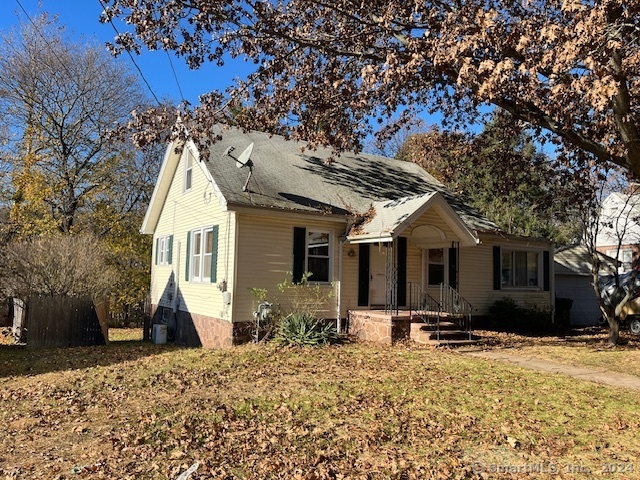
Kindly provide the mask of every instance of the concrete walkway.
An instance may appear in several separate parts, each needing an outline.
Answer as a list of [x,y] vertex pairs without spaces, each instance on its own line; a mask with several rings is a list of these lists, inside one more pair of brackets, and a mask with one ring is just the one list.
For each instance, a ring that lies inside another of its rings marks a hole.
[[507,351],[503,350],[489,350],[481,351],[475,350],[460,352],[466,355],[491,360],[495,360],[519,366],[525,368],[542,371],[561,374],[588,381],[613,386],[640,390],[640,377],[600,369],[585,367],[580,367],[541,359],[533,357],[528,357],[511,354]]

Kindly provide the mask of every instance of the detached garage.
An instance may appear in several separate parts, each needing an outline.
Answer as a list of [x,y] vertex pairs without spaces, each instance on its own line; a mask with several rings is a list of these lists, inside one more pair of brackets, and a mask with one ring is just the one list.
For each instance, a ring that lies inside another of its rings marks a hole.
[[[556,297],[569,299],[573,300],[570,312],[570,326],[577,327],[593,326],[597,324],[602,315],[599,307],[599,303],[592,286],[591,259],[586,247],[582,245],[577,245],[557,250],[554,257]],[[608,257],[602,259],[610,265],[614,265],[615,260]]]

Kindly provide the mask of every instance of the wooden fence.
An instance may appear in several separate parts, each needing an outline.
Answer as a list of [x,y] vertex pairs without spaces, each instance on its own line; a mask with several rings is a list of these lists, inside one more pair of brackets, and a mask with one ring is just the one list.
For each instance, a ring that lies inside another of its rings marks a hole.
[[69,297],[34,296],[29,298],[27,303],[25,323],[26,327],[26,343],[28,349],[76,346],[105,345],[108,340],[107,320],[108,314],[108,305],[104,302],[95,304],[91,298]]

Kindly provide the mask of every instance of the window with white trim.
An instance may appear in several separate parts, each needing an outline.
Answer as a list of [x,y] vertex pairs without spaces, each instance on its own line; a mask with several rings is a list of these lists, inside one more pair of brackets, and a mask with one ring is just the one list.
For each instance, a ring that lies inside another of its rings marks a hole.
[[633,252],[631,248],[616,248],[612,249],[606,249],[605,254],[623,263],[622,270],[626,271],[632,268],[633,256]]
[[537,251],[531,251],[511,250],[503,249],[501,257],[501,275],[503,288],[516,287],[540,287],[541,276],[541,254]]
[[198,282],[216,282],[216,276],[217,257],[218,241],[218,226],[213,226],[190,231],[189,256],[189,271],[188,280]]
[[170,265],[172,262],[172,257],[171,253],[173,236],[171,235],[156,238],[156,265]]
[[319,282],[330,282],[331,256],[332,251],[331,246],[331,234],[326,232],[307,230],[307,260],[306,271],[311,272],[310,281]]
[[192,187],[193,177],[193,169],[195,161],[193,156],[191,152],[188,148],[185,148],[185,163],[184,186],[184,190],[185,192],[189,191]]

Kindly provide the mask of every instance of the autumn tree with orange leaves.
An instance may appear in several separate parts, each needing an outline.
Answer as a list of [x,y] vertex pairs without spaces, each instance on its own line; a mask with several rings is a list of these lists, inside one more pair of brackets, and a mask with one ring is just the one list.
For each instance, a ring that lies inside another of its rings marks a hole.
[[[378,134],[385,137],[417,111],[440,112],[450,124],[464,125],[478,117],[478,106],[497,105],[557,143],[561,159],[584,166],[606,161],[623,167],[636,177],[640,176],[639,88],[640,58],[640,1],[539,0],[535,1],[465,0],[424,1],[386,0],[285,1],[243,0],[212,1],[104,0],[103,21],[126,21],[135,28],[118,36],[112,46],[114,50],[167,49],[180,54],[193,69],[209,61],[222,66],[229,57],[240,57],[256,64],[255,72],[224,92],[211,92],[201,97],[201,104],[190,113],[203,124],[190,132],[204,142],[212,122],[219,120],[226,102],[248,100],[255,109],[244,126],[257,128],[278,121],[288,126],[292,137],[333,145],[338,151],[360,147],[365,136],[372,132],[379,120],[402,113],[396,123]],[[146,130],[142,140],[154,135],[152,130]]]
[[[509,112],[516,121],[528,124],[538,141],[552,142],[557,162],[555,168],[578,173],[585,179],[596,165],[619,166],[632,178],[640,179],[640,0],[434,0],[424,1],[388,0],[284,0],[276,2],[265,0],[101,0],[105,8],[101,20],[114,22],[122,31],[110,46],[116,55],[124,50],[139,52],[142,48],[170,50],[183,57],[189,66],[196,69],[207,61],[222,66],[230,58],[244,59],[255,64],[255,72],[224,91],[213,91],[200,96],[200,105],[182,112],[193,139],[203,147],[216,139],[211,130],[213,123],[226,120],[228,104],[251,104],[251,114],[235,119],[244,128],[262,129],[264,125],[279,124],[292,138],[308,140],[311,147],[328,143],[338,152],[361,148],[365,138],[374,131],[382,143],[419,114],[440,112],[446,125],[461,128],[474,122],[494,106]],[[172,112],[160,109],[138,113],[132,126],[138,128],[135,139],[142,144],[159,139],[159,125],[170,120]]]

